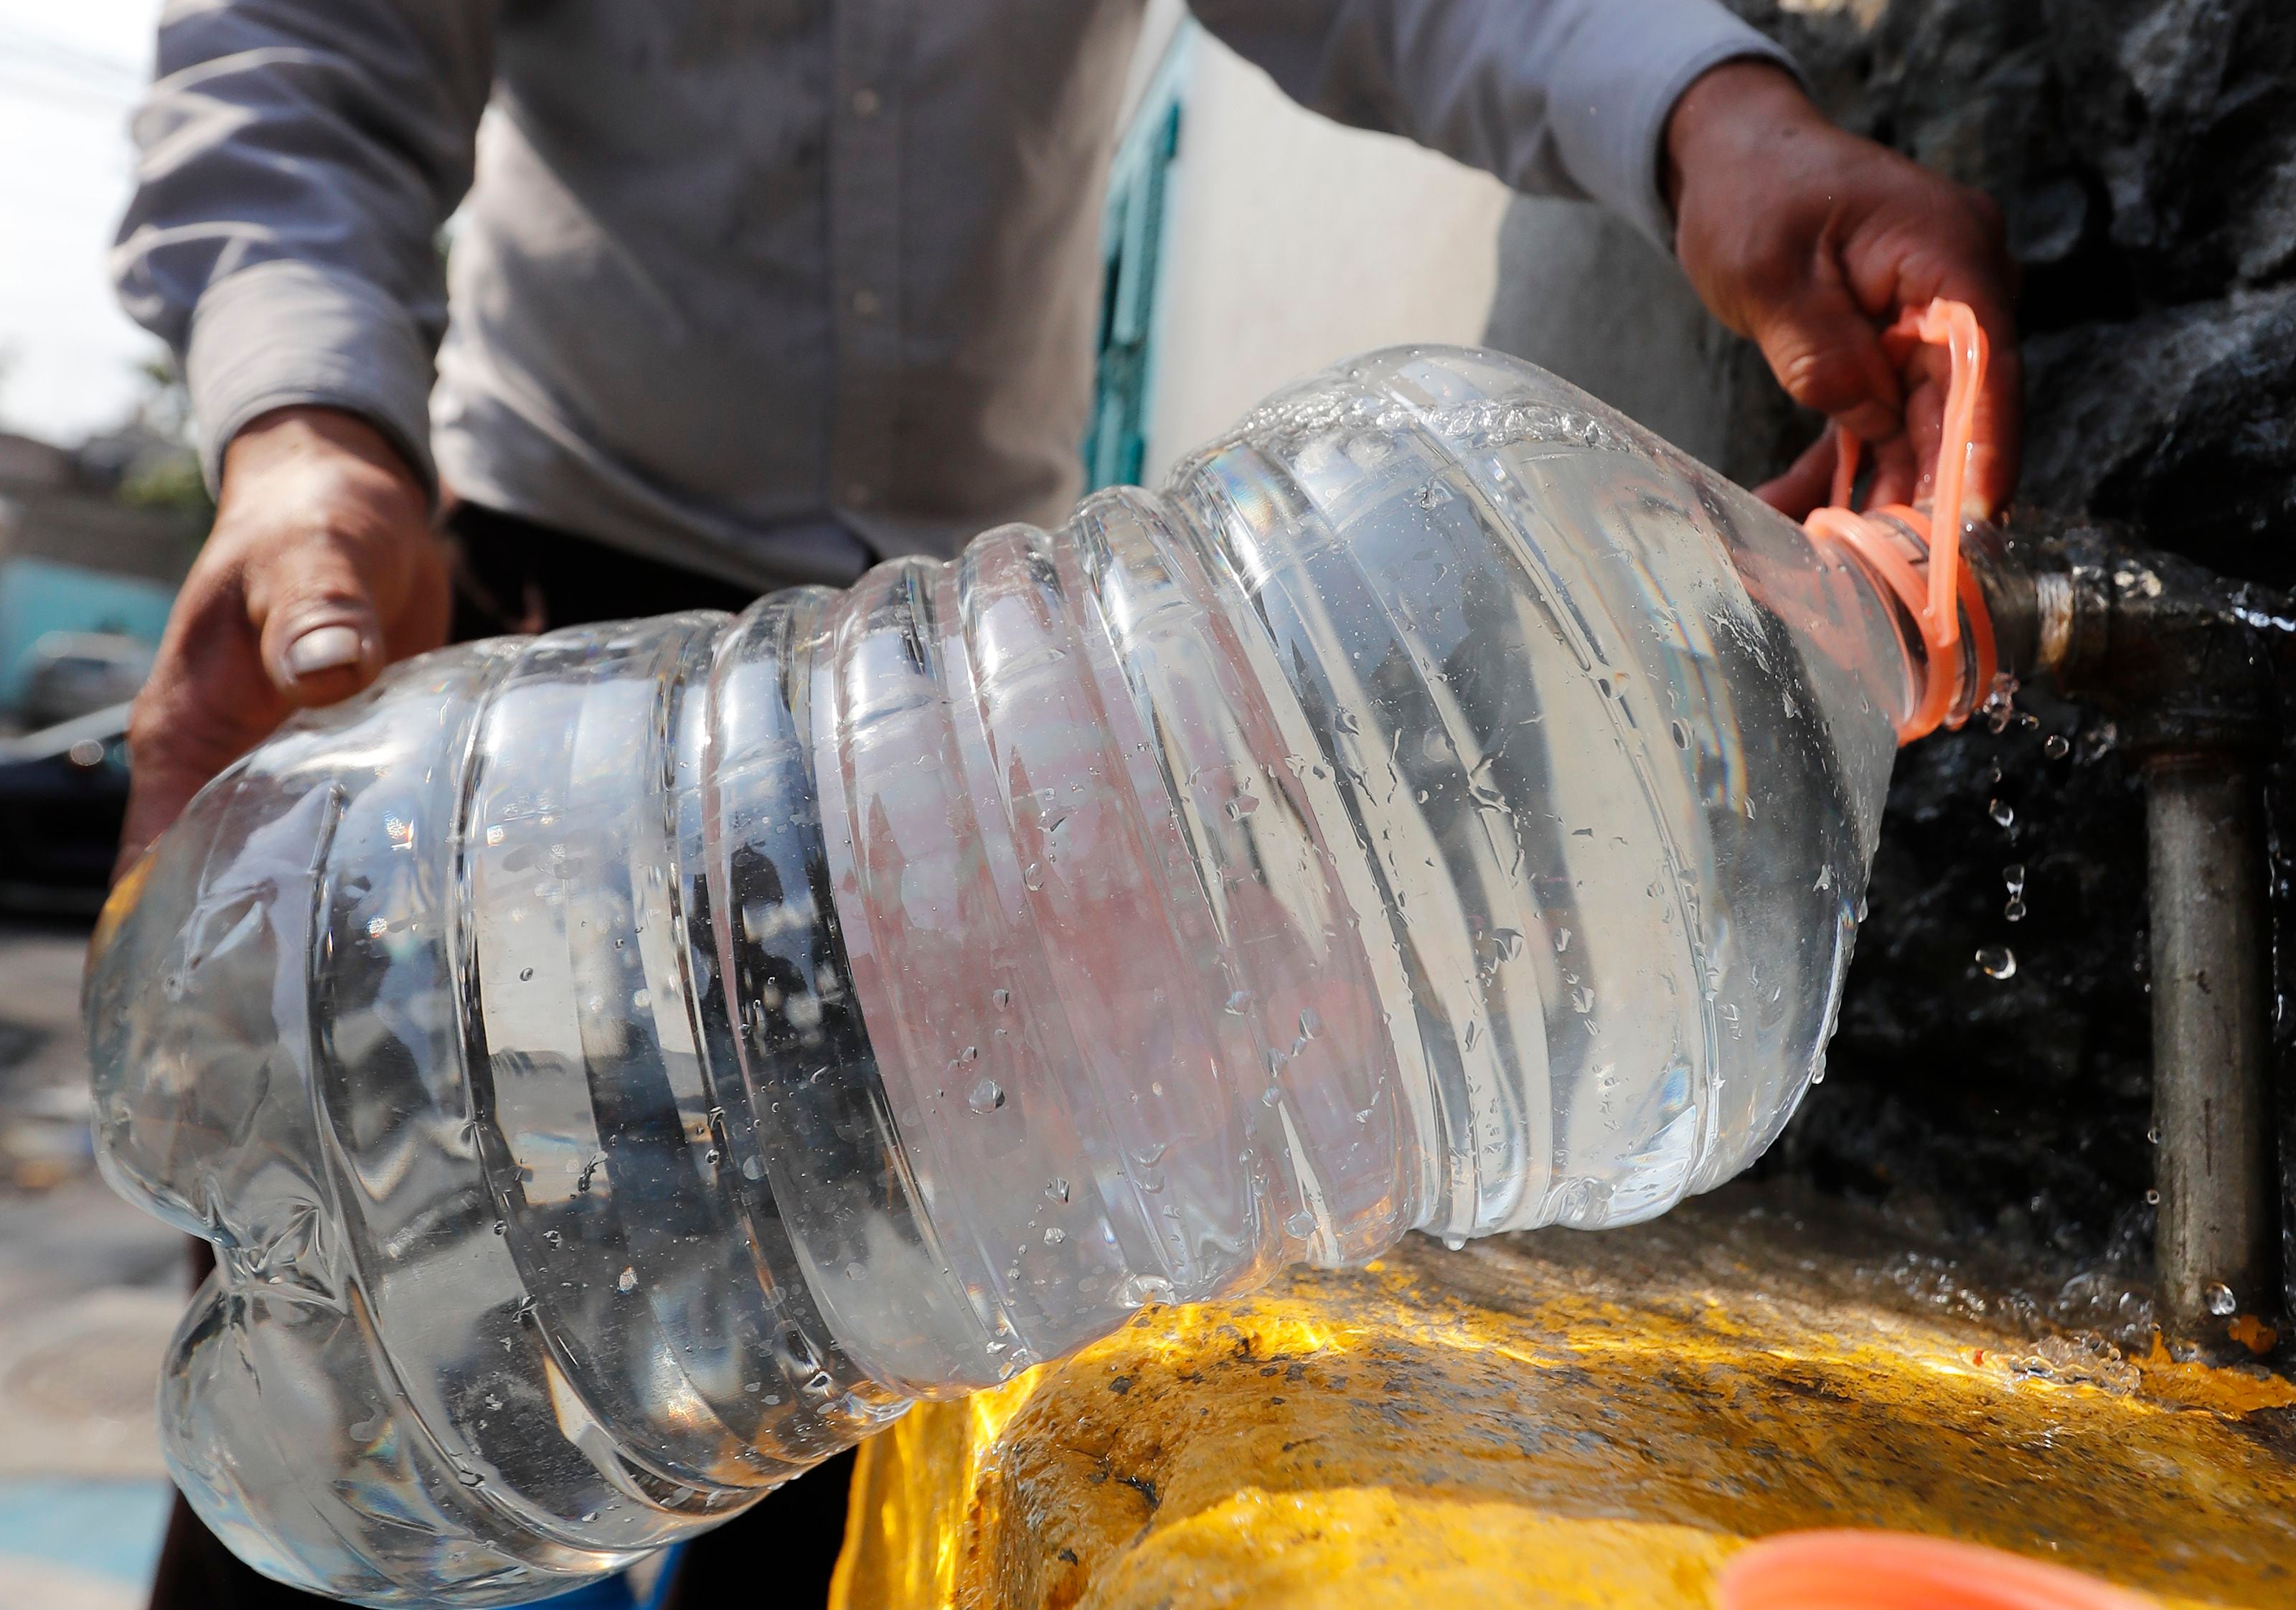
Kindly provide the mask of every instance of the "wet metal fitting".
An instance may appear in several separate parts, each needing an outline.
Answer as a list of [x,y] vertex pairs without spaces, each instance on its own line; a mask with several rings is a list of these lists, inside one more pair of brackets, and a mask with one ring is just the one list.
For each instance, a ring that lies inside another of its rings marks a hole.
[[2260,782],[2263,764],[2282,727],[2276,660],[2290,633],[2260,630],[2277,615],[2261,593],[2098,527],[1974,532],[1968,550],[1992,610],[2004,669],[2021,678],[2045,676],[2063,694],[2106,711],[2141,764],[2146,785],[2158,1220],[2156,1250],[2163,1308],[2176,1334],[2186,1340],[2265,1351],[2284,1306],[2270,1069],[2267,868]]

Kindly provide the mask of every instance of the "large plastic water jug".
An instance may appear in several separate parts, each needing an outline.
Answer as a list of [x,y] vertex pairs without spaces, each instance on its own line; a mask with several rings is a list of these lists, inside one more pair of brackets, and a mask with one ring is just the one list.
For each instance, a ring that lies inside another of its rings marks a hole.
[[261,1571],[370,1605],[498,1604],[558,1591],[719,1520],[928,1395],[963,1393],[1105,1335],[1142,1305],[1235,1293],[1289,1262],[1365,1260],[1412,1228],[1454,1239],[1554,1222],[1589,1228],[1646,1219],[1759,1154],[1820,1073],[1899,727],[1922,696],[1906,607],[1861,564],[1551,375],[1487,352],[1410,348],[1358,359],[1276,397],[1150,492],[1095,493],[1059,530],[993,530],[949,563],[890,563],[848,590],[777,593],[736,619],[702,612],[454,648],[398,667],[366,694],[296,721],[211,785],[114,897],[97,940],[87,996],[102,1162],[114,1185],[217,1250],[165,1371],[161,1415],[171,1467],[205,1520]]

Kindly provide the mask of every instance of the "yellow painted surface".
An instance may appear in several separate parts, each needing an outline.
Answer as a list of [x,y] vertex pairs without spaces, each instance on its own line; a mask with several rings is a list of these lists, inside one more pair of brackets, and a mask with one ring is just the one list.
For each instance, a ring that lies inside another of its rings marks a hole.
[[922,1406],[865,1451],[835,1603],[844,1610],[1185,1610],[1229,1606],[1398,1610],[1455,1603],[1703,1610],[1718,1565],[1746,1539],[1807,1526],[1882,1526],[1963,1537],[2086,1570],[2181,1606],[2296,1606],[2296,1388],[2261,1369],[2223,1369],[1988,1325],[1981,1296],[1907,1277],[1882,1254],[1738,1207],[1695,1204],[1655,1226],[1590,1236],[1553,1232],[1480,1244],[1456,1254],[1416,1240],[1368,1270],[1293,1277],[1254,1298],[1192,1310],[1154,1310],[1083,1354],[966,1403]]

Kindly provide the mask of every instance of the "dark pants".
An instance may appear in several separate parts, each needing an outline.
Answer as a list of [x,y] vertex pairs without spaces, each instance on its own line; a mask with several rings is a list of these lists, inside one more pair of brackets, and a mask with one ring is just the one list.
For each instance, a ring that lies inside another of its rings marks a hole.
[[[643,559],[510,516],[464,505],[449,519],[450,534],[457,552],[453,632],[455,641],[700,608],[739,612],[755,595],[731,584]],[[727,1524],[694,1540],[683,1552],[664,1610],[705,1610],[757,1603],[796,1606],[825,1605],[831,1573],[841,1544],[852,1460],[850,1453],[834,1458]],[[264,1579],[233,1557],[177,1497],[155,1577],[152,1610],[307,1610],[330,1602]],[[202,1277],[212,1258],[206,1242],[194,1248]]]

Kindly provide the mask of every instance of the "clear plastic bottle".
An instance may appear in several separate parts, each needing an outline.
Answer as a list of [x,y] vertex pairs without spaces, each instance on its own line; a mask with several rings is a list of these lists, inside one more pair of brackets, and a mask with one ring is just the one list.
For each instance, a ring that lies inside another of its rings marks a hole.
[[1283,394],[1179,469],[1163,493],[1098,493],[1059,531],[1000,528],[950,562],[882,565],[849,590],[776,594],[738,618],[687,614],[449,650],[400,667],[365,696],[298,721],[206,790],[108,908],[87,990],[102,1162],[117,1187],[218,1249],[165,1372],[161,1422],[177,1480],[211,1525],[261,1571],[370,1605],[496,1604],[555,1592],[724,1517],[928,1395],[963,1393],[1107,1334],[1142,1304],[1235,1293],[1288,1263],[1361,1261],[1414,1228],[1451,1239],[1555,1222],[1591,1228],[1647,1218],[1734,1173],[1769,1144],[1821,1067],[1911,677],[1902,615],[1860,567],[1553,376],[1486,353],[1414,348],[1363,358]]

